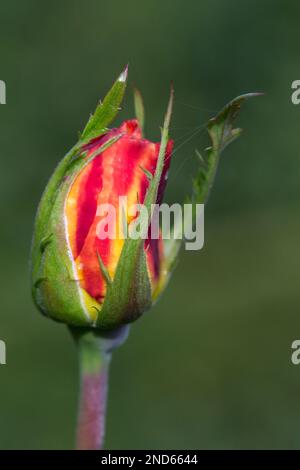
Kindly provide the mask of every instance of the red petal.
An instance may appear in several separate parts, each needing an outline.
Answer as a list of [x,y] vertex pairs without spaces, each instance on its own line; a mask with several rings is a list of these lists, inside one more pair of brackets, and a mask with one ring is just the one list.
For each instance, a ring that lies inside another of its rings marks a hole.
[[[125,135],[103,152],[95,157],[92,162],[85,167],[76,178],[71,188],[67,199],[66,212],[68,223],[68,231],[71,248],[76,264],[81,285],[89,294],[101,303],[105,295],[105,282],[100,272],[97,254],[97,250],[100,255],[112,278],[113,278],[122,248],[124,240],[118,238],[101,240],[97,237],[97,225],[104,218],[97,215],[97,208],[100,204],[109,203],[116,207],[117,223],[116,229],[118,234],[119,196],[128,196],[128,207],[135,203],[144,201],[149,182],[146,176],[140,168],[140,166],[154,174],[158,158],[159,144],[155,144],[141,138],[141,132],[136,120],[131,120],[123,123],[120,129],[114,129],[105,136],[95,139],[86,146],[89,156],[102,146],[104,141],[121,131]],[[154,283],[159,274],[161,251],[161,240],[150,240],[147,254],[147,260],[151,278]],[[166,176],[170,161],[172,142],[169,142],[167,150],[164,169],[158,192],[158,202],[161,202],[166,182]]]

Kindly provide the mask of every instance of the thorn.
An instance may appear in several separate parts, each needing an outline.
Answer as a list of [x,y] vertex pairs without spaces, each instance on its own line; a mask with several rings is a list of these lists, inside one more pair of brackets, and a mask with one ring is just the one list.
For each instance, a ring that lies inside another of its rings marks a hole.
[[196,156],[198,157],[201,163],[205,163],[205,161],[203,157],[200,152],[196,149],[195,150]]
[[92,308],[94,308],[99,315],[100,313],[100,308],[99,310],[96,306],[92,306]]
[[101,272],[104,277],[106,281],[109,286],[112,284],[112,280],[111,279],[108,271],[104,264],[98,251],[97,252],[97,256],[99,265]]
[[41,277],[37,279],[34,283],[34,287],[37,288],[38,288],[41,283],[46,280],[48,279],[45,277]]
[[44,237],[43,237],[40,243],[40,250],[42,254],[45,250],[45,249],[50,242],[51,244],[51,239],[53,235],[52,233],[48,235]]
[[145,117],[143,99],[140,90],[135,86],[133,86],[134,101],[135,115],[137,119],[142,133],[143,133],[144,123]]
[[146,176],[149,182],[151,182],[153,180],[153,176],[152,173],[140,165],[139,166],[140,168]]

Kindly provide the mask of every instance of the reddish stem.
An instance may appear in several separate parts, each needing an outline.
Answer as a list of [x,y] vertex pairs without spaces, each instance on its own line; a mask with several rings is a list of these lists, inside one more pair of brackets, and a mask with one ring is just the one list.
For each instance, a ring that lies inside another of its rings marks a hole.
[[102,449],[103,447],[105,430],[106,409],[108,382],[108,376],[109,358],[100,363],[97,371],[86,372],[82,366],[81,375],[81,384],[79,408],[77,435],[77,450],[89,450]]
[[114,349],[122,344],[127,339],[129,326],[125,326],[118,329],[105,333],[89,329],[74,328],[71,330],[79,349],[80,373],[80,394],[77,433],[77,450],[98,450],[103,448],[105,429],[105,424],[107,397],[109,364],[111,359],[111,354]]

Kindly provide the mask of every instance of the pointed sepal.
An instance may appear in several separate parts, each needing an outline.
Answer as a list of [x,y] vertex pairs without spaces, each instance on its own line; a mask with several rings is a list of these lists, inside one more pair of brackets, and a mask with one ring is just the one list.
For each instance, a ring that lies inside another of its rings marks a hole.
[[[207,201],[215,176],[221,154],[227,146],[235,140],[241,134],[242,129],[232,127],[243,103],[250,98],[260,96],[262,93],[248,93],[240,96],[234,99],[223,108],[214,118],[210,119],[207,125],[207,130],[211,140],[211,146],[207,148],[203,155],[196,149],[196,154],[199,164],[197,175],[193,180],[193,192],[191,196],[187,198],[187,203],[198,204],[203,204]],[[165,241],[164,251],[165,251],[163,271],[166,279],[162,279],[160,291],[164,289],[173,270],[176,264],[178,255],[182,244],[182,240],[175,237],[179,227],[174,226],[172,235],[170,239]],[[193,213],[194,217],[196,212],[194,209]]]
[[134,94],[134,101],[135,115],[139,123],[140,128],[143,135],[145,120],[145,114],[143,100],[140,90],[135,87],[134,88],[133,92]]
[[111,285],[107,291],[104,303],[97,321],[97,327],[104,329],[111,329],[123,323],[132,322],[151,306],[152,302],[152,293],[150,280],[146,262],[146,257],[144,247],[145,240],[151,220],[151,205],[156,203],[159,185],[163,171],[168,139],[168,133],[173,104],[173,87],[171,87],[170,97],[162,131],[160,148],[155,172],[151,180],[145,197],[144,204],[148,212],[148,220],[141,228],[141,235],[138,239],[128,238],[125,240],[114,278]]
[[103,101],[99,103],[94,113],[90,118],[83,131],[80,137],[80,142],[84,144],[97,137],[103,134],[107,131],[107,127],[113,120],[119,112],[126,88],[128,71],[128,66],[127,66],[115,82],[113,86],[105,97]]

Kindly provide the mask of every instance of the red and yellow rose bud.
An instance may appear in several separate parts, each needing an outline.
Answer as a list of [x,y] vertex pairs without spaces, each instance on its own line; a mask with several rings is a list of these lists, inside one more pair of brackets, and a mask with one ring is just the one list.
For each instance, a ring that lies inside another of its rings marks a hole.
[[[143,227],[143,236],[137,238],[123,238],[118,227],[120,216],[119,197],[127,197],[127,207],[142,202],[150,215],[152,204],[161,203],[172,150],[172,143],[169,139],[168,132],[173,100],[172,90],[159,145],[142,138],[141,127],[145,118],[140,93],[135,94],[136,113],[140,124],[135,120],[126,121],[117,129],[108,130],[108,126],[118,113],[126,87],[127,69],[120,76],[88,122],[78,142],[62,160],[52,176],[41,199],[36,218],[32,249],[32,292],[36,305],[45,315],[73,326],[94,327],[100,330],[114,329],[137,318],[148,309],[166,285],[178,254],[181,240],[147,239],[149,223]],[[221,152],[240,134],[240,129],[234,129],[232,125],[244,100],[256,94],[247,94],[239,97],[232,101],[214,118],[209,121],[207,128],[212,145],[207,149],[204,160],[201,156],[199,172],[193,183],[192,204],[205,203],[213,182]],[[105,204],[111,204],[116,210],[116,236],[103,239],[97,235],[97,228],[102,216],[97,209]],[[130,223],[132,218],[127,212],[125,222]]]
[[[105,329],[113,328],[133,320],[149,307],[163,282],[161,278],[166,276],[163,259],[164,255],[163,241],[159,239],[128,240],[121,237],[118,225],[120,218],[119,198],[126,196],[128,208],[137,203],[161,203],[172,149],[172,141],[168,141],[166,132],[161,144],[151,142],[143,138],[137,119],[126,121],[118,129],[106,130],[105,107],[109,111],[113,106],[118,109],[126,85],[123,73],[100,107],[102,116],[98,108],[88,124],[79,142],[63,160],[49,181],[38,210],[32,252],[32,266],[33,296],[38,307],[45,315],[74,326],[93,326]],[[97,209],[104,204],[111,204],[115,209],[115,237],[100,239],[97,234],[97,227],[103,216]],[[92,125],[97,113],[101,120]],[[126,222],[130,223],[132,217],[126,214]]]

